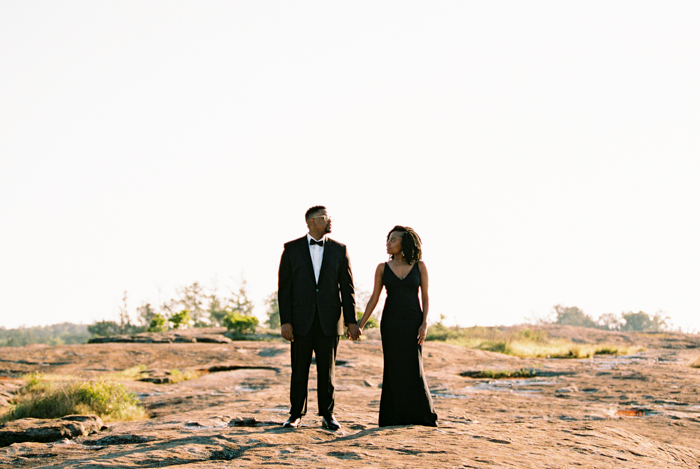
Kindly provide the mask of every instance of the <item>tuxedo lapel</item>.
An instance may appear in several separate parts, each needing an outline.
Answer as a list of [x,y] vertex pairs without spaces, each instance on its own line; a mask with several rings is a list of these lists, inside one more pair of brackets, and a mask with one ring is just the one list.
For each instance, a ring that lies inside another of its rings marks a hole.
[[308,244],[308,240],[306,236],[302,237],[304,238],[299,239],[299,249],[301,250],[301,254],[305,264],[307,265],[309,274],[314,284],[316,283],[314,270],[309,247]]
[[319,284],[321,278],[323,278],[324,273],[328,268],[328,264],[335,253],[335,243],[330,239],[326,237],[322,262],[319,277]]

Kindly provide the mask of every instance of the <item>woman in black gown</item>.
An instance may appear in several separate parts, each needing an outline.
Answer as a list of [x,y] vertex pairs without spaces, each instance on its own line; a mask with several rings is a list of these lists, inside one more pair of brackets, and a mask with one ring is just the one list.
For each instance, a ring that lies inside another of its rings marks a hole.
[[377,304],[382,288],[386,286],[387,296],[381,320],[381,332],[384,361],[383,381],[379,415],[379,426],[402,425],[413,424],[431,426],[437,426],[437,418],[423,370],[422,347],[427,331],[427,318],[429,306],[428,291],[428,273],[425,265],[421,260],[421,239],[410,227],[395,226],[387,237],[387,252],[391,257],[389,261],[381,264],[376,268],[374,290],[359,324],[361,332]]

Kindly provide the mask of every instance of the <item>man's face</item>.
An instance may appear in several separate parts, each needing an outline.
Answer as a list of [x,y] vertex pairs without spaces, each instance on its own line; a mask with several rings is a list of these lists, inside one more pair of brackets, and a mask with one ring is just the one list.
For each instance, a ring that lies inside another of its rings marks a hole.
[[326,210],[321,210],[314,215],[310,222],[310,227],[313,226],[318,229],[318,231],[325,233],[331,233],[331,219]]

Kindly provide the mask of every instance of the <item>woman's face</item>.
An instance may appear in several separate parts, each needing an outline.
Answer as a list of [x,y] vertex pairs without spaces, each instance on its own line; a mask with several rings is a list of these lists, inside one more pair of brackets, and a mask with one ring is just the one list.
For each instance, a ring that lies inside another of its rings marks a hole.
[[389,236],[386,245],[388,255],[399,255],[402,251],[402,240],[403,232],[392,232]]

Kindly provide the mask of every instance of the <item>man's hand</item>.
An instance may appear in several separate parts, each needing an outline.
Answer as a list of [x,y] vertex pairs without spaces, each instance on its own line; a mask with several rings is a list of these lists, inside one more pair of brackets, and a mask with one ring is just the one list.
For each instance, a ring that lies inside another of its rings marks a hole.
[[281,334],[283,338],[291,342],[295,341],[294,340],[293,333],[293,328],[291,323],[286,323],[281,325]]
[[356,324],[348,324],[347,329],[346,335],[351,339],[354,340],[359,340],[362,333],[362,332],[358,325]]

